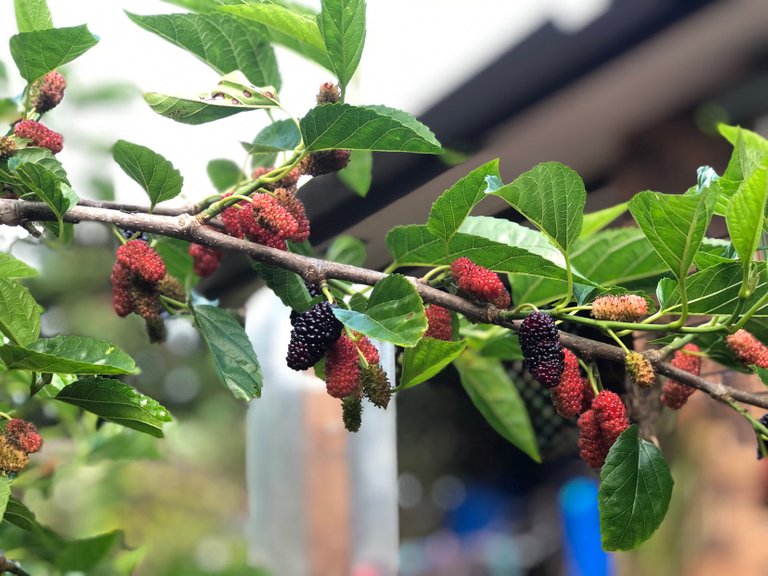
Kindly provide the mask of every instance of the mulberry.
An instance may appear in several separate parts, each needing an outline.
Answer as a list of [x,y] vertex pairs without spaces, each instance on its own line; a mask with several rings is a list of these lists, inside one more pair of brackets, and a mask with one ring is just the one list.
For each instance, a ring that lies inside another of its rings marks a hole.
[[252,207],[256,217],[256,221],[260,226],[276,236],[280,238],[285,239],[295,236],[298,230],[298,223],[288,210],[284,206],[280,205],[275,197],[267,193],[263,193],[255,196],[252,200]]
[[164,320],[160,318],[145,318],[145,327],[150,343],[162,343],[166,341],[167,337],[167,332]]
[[0,471],[7,473],[16,473],[22,470],[29,462],[29,457],[27,453],[13,445],[6,437],[0,435]]
[[333,313],[331,304],[325,301],[317,304],[305,312],[297,315],[292,319],[293,327],[286,360],[290,368],[298,371],[305,370],[315,365],[326,353],[330,345],[340,337],[343,326],[336,318]]
[[340,102],[341,95],[339,87],[330,82],[326,82],[321,85],[318,93],[316,99],[318,105]]
[[483,302],[489,302],[499,308],[509,308],[512,299],[497,274],[486,268],[475,264],[468,258],[463,257],[454,261],[451,266],[451,271],[456,281],[459,290]]
[[239,213],[242,209],[237,205],[229,207],[222,211],[219,217],[225,228],[226,233],[231,236],[240,239],[244,239],[244,233],[240,223],[240,218]]
[[145,281],[151,283],[159,282],[166,275],[166,267],[161,257],[147,242],[140,240],[131,240],[117,249],[117,261]]
[[585,390],[585,379],[581,376],[577,357],[569,349],[564,349],[564,369],[559,384],[550,390],[554,407],[558,414],[565,418],[572,418],[581,413]]
[[27,454],[34,453],[41,449],[43,442],[43,438],[38,432],[36,427],[33,423],[20,419],[16,418],[8,421],[5,428],[5,434],[9,442],[15,447]]
[[223,251],[210,247],[197,244],[191,244],[189,248],[189,253],[193,258],[193,262],[194,272],[201,277],[206,277],[212,275],[217,270],[224,255]]
[[328,394],[334,397],[341,398],[351,395],[358,390],[360,373],[357,348],[352,340],[343,334],[330,348],[326,357],[326,385]]
[[23,120],[15,125],[14,130],[14,134],[19,138],[32,140],[32,145],[49,149],[54,154],[60,153],[63,148],[63,137],[59,134],[40,123],[33,120]]
[[275,190],[274,195],[279,205],[286,209],[296,222],[297,226],[296,232],[291,236],[285,238],[295,242],[303,242],[309,238],[310,234],[310,223],[307,217],[304,204],[295,194],[286,188],[279,188]]
[[54,70],[35,82],[32,86],[30,92],[30,102],[40,115],[54,108],[60,103],[63,98],[66,85],[66,81],[60,73]]
[[625,366],[633,383],[643,388],[651,387],[655,382],[655,373],[651,362],[642,354],[638,352],[632,351],[625,356]]
[[342,415],[345,428],[351,432],[356,432],[360,429],[362,417],[362,400],[359,394],[353,394],[342,399]]
[[113,268],[110,279],[113,289],[113,307],[118,316],[123,317],[129,315],[133,310],[133,303],[131,295],[132,280],[133,276],[130,270],[117,261]]
[[9,158],[15,155],[17,151],[17,145],[14,139],[10,137],[0,137],[0,160]]
[[[673,379],[667,378],[663,386],[660,401],[671,409],[678,410],[686,403],[688,399],[697,389],[679,382]],[[701,357],[695,354],[689,354],[685,353],[686,350],[695,353],[699,353],[699,347],[694,344],[686,344],[682,350],[677,350],[671,360],[670,364],[675,367],[695,375],[699,375],[701,364]]]
[[348,165],[350,157],[350,150],[328,150],[311,153],[302,160],[301,165],[301,171],[305,174],[312,176],[319,176],[330,173],[340,171]]
[[361,384],[364,395],[376,406],[380,408],[386,408],[391,398],[392,392],[387,376],[380,364],[369,364],[369,366],[361,369]]
[[610,448],[621,433],[628,428],[629,424],[626,414],[626,409],[619,396],[612,392],[603,390],[599,393],[592,403],[592,408],[584,412],[579,418],[577,423],[580,430],[580,435],[578,443],[581,458],[590,466],[594,468],[600,468],[604,463]]
[[591,314],[595,319],[627,322],[635,322],[647,316],[648,312],[648,304],[645,298],[638,295],[628,294],[618,296],[610,295],[600,297],[594,300],[592,307]]
[[749,332],[743,329],[739,329],[736,333],[727,336],[726,340],[729,347],[739,361],[747,365],[756,365],[762,368],[768,369],[768,347],[757,339]]
[[564,370],[564,353],[559,338],[559,334],[554,321],[549,315],[537,311],[532,313],[524,319],[520,326],[519,333],[519,338],[526,366],[535,379],[548,388],[558,385]]
[[428,323],[428,328],[423,336],[448,341],[452,340],[453,333],[452,322],[452,317],[450,311],[444,308],[434,304],[430,304],[425,307],[425,313]]

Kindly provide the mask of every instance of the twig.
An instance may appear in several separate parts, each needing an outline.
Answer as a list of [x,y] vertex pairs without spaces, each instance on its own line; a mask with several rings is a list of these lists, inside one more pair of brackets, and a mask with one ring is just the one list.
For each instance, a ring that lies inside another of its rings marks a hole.
[[[271,264],[298,274],[307,282],[318,284],[323,280],[334,279],[372,286],[388,275],[382,272],[328,261],[279,250],[226,235],[200,223],[195,217],[185,213],[174,217],[157,214],[129,213],[111,208],[78,205],[64,213],[64,220],[68,222],[94,221],[113,224],[126,228],[172,237],[221,249],[244,252],[257,261]],[[703,391],[715,399],[728,404],[730,399],[754,406],[768,409],[768,395],[755,394],[711,382],[665,363],[661,354],[653,350],[645,353],[658,373]],[[497,325],[517,331],[520,321],[505,320],[500,317],[500,310],[491,305],[480,305],[455,295],[433,288],[413,277],[405,276],[416,288],[425,302],[435,304],[462,314],[472,321]],[[0,224],[19,226],[30,221],[49,221],[57,219],[51,210],[43,203],[0,198]],[[623,364],[626,353],[619,347],[560,331],[561,343],[585,359],[599,358]]]
[[9,574],[13,574],[19,576],[30,576],[30,574],[22,569],[17,563],[13,561],[8,559],[4,556],[0,556],[0,574],[8,573]]

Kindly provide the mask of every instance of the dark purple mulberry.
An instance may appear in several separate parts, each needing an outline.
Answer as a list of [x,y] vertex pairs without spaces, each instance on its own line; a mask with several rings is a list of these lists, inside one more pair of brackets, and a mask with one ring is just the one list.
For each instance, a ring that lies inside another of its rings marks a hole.
[[519,338],[526,366],[535,379],[548,388],[557,386],[562,376],[564,368],[564,355],[557,328],[553,319],[548,315],[537,311],[529,315],[521,324],[519,331]]
[[291,320],[293,327],[287,355],[287,363],[290,368],[298,371],[305,370],[313,366],[323,357],[330,346],[340,337],[343,326],[336,318],[333,313],[331,304],[326,301],[317,304],[305,312],[298,314],[292,314]]

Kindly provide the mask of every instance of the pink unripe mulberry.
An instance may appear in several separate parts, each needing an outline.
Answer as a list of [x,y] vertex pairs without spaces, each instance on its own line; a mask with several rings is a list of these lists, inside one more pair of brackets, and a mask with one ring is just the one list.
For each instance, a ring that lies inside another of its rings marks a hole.
[[756,365],[762,368],[768,369],[768,347],[746,330],[740,329],[735,333],[730,335],[726,338],[727,344],[738,360],[747,365]]
[[14,134],[19,138],[32,140],[32,145],[49,149],[54,154],[60,153],[63,148],[63,137],[55,131],[51,130],[41,123],[31,120],[23,120],[15,125],[14,130]]
[[31,103],[38,113],[42,114],[54,108],[60,103],[63,98],[66,85],[66,81],[60,73],[54,70],[49,73],[34,83],[31,90]]
[[460,257],[451,264],[451,272],[456,280],[459,290],[483,302],[490,302],[498,308],[508,308],[511,303],[511,297],[497,274],[488,269],[473,263],[469,258]]
[[635,322],[646,317],[648,313],[648,304],[645,298],[638,295],[628,294],[618,296],[610,295],[599,297],[593,301],[591,314],[595,319],[626,322]]
[[[688,399],[697,389],[679,382],[669,377],[663,385],[660,401],[665,405],[675,410],[679,409],[686,403]],[[689,343],[684,346],[682,350],[677,350],[671,360],[670,364],[675,367],[695,375],[699,375],[701,364],[701,357],[694,353],[699,353],[699,347],[694,344]],[[693,352],[694,354],[687,354],[685,351]]]

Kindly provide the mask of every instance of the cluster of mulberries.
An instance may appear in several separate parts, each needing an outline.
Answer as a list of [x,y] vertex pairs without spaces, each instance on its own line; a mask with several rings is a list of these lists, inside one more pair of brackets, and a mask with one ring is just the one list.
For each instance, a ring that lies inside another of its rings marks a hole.
[[52,71],[33,83],[30,89],[30,103],[35,109],[37,113],[42,114],[56,107],[63,99],[66,86],[66,82],[63,76],[57,71]]
[[325,301],[316,304],[308,310],[302,313],[292,313],[291,320],[293,326],[286,359],[288,365],[291,369],[299,371],[309,369],[323,358],[332,344],[340,337],[343,326],[334,316],[332,306],[329,302]]
[[648,388],[654,385],[655,381],[655,373],[651,363],[641,352],[631,351],[625,357],[625,367],[633,383],[643,388]]
[[165,340],[165,328],[161,315],[164,310],[160,300],[161,295],[181,301],[185,300],[185,293],[178,280],[166,274],[166,268],[161,256],[146,242],[138,239],[129,241],[117,249],[117,258],[110,277],[113,289],[113,308],[121,318],[135,312],[145,320],[148,334],[151,342],[160,342]]
[[423,336],[448,341],[452,340],[453,335],[452,318],[450,311],[444,308],[434,304],[428,304],[425,308],[425,313],[428,323],[428,328]]
[[224,254],[221,250],[198,244],[191,244],[189,248],[189,253],[193,259],[193,266],[195,274],[201,277],[206,277],[212,275],[218,269]]
[[620,434],[629,427],[625,406],[618,395],[611,391],[603,390],[592,401],[591,408],[583,413],[578,420],[578,425],[580,432],[578,444],[581,458],[590,466],[594,468],[600,468],[604,463],[609,450]]
[[355,342],[345,334],[344,334],[331,346],[326,357],[326,385],[327,391],[332,397],[342,398],[362,391],[360,360],[359,353],[363,356],[369,365],[379,363],[379,355],[377,350],[366,336],[362,336]]
[[488,302],[499,308],[508,308],[511,303],[511,297],[498,275],[491,270],[475,264],[468,258],[462,257],[455,260],[451,265],[451,272],[456,281],[459,291],[476,299],[483,302]]
[[41,123],[33,120],[22,120],[14,126],[14,135],[18,138],[31,140],[32,145],[49,149],[54,154],[60,153],[63,148],[63,137],[55,131],[51,130]]
[[603,296],[593,300],[591,314],[595,318],[601,320],[607,320],[625,322],[635,322],[647,316],[648,312],[648,303],[645,298],[638,295],[628,294],[618,296],[614,295]]
[[741,329],[726,338],[727,344],[737,359],[747,365],[756,365],[762,368],[768,369],[768,346],[759,341],[756,337],[746,330]]
[[[667,378],[663,386],[660,401],[671,409],[678,410],[686,403],[688,399],[697,389],[679,382],[671,378]],[[677,350],[674,355],[670,363],[672,366],[695,375],[699,375],[701,366],[701,357],[697,355],[700,349],[697,345],[690,343],[684,346],[682,350]]]
[[546,314],[536,311],[527,316],[521,324],[518,333],[526,367],[536,380],[549,389],[559,384],[564,370],[564,355],[563,348],[560,342],[558,330],[552,317]]
[[0,471],[7,473],[16,473],[23,469],[29,462],[29,454],[39,451],[44,441],[33,423],[20,419],[11,419],[7,423],[0,438]]

